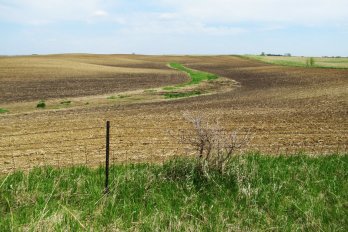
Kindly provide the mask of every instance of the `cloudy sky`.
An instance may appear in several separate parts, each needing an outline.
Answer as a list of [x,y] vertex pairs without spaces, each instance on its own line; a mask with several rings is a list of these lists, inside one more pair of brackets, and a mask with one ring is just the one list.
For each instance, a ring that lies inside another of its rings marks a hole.
[[109,53],[176,54],[258,54],[263,51],[267,53],[290,53],[294,55],[323,56],[323,55],[348,56],[348,0],[82,0],[78,1],[70,0],[0,0],[0,54],[14,55],[19,54],[80,53]]

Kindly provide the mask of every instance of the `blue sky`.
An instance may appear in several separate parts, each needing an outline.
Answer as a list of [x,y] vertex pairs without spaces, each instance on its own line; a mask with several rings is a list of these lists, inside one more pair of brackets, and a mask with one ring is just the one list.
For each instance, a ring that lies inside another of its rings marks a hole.
[[262,52],[271,53],[290,53],[294,55],[321,56],[348,56],[348,0],[189,0],[85,0],[81,1],[65,0],[0,0],[0,54],[7,55],[35,54],[70,53],[105,53],[109,54],[124,53],[153,54],[258,54]]

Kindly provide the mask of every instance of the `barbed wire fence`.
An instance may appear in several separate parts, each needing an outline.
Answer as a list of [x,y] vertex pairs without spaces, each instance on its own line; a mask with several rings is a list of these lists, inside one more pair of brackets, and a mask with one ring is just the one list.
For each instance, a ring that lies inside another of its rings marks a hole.
[[[70,128],[55,130],[46,130],[20,133],[5,133],[1,135],[0,146],[0,173],[7,173],[17,170],[29,170],[35,167],[48,166],[60,167],[82,165],[93,167],[104,165],[106,146],[105,142],[106,134],[104,125],[94,127]],[[187,127],[158,127],[153,125],[131,126],[116,124],[111,124],[110,133],[110,163],[161,162],[173,156],[192,156],[195,152],[193,145],[175,138],[184,134],[188,136],[195,136],[195,129]],[[254,140],[240,152],[257,151],[267,154],[282,154],[287,155],[301,152],[312,154],[347,153],[348,135],[347,130],[340,130],[336,131],[269,131],[265,133],[254,133]],[[238,135],[246,135],[246,130],[241,130]],[[231,129],[223,129],[227,132]]]

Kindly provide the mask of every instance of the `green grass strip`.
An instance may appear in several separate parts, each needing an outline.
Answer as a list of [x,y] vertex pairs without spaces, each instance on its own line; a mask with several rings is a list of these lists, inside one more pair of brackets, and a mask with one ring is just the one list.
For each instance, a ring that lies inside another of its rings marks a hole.
[[47,167],[34,169],[28,173],[18,172],[0,177],[0,231],[20,231],[24,230],[53,231],[67,230],[72,231],[86,230],[91,231],[185,231],[189,230],[200,231],[264,231],[268,230],[285,231],[346,231],[348,223],[347,210],[348,188],[348,155],[329,155],[314,157],[304,155],[282,156],[271,156],[256,154],[236,156],[226,166],[224,174],[208,172],[209,178],[200,176],[195,168],[195,161],[188,159],[178,159],[167,162],[163,165],[147,164],[132,164],[112,166],[110,170],[110,194],[103,196],[104,168],[92,169],[85,167],[77,167],[56,169]]
[[185,72],[189,75],[191,79],[190,81],[183,84],[178,85],[176,85],[181,87],[191,85],[198,84],[203,81],[208,80],[213,80],[218,78],[218,76],[217,75],[205,72],[193,70],[186,67],[179,63],[174,63],[174,62],[169,64],[172,68]]
[[[342,69],[348,69],[348,63],[348,59],[346,58],[313,58],[314,59],[314,63],[310,66],[307,62],[312,58],[309,57],[277,57],[269,56],[249,55],[245,55],[243,56],[238,56],[238,57],[257,60],[265,63],[284,66],[299,67],[313,68]],[[347,65],[343,66],[338,66],[335,64],[347,64]]]

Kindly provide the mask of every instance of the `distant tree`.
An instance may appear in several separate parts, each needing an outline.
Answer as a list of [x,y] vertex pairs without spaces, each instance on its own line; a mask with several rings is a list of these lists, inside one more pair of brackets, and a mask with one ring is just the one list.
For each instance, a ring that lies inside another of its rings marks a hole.
[[264,55],[269,56],[284,56],[280,54],[275,54],[269,53]]
[[306,66],[309,67],[313,67],[315,63],[315,61],[313,57],[311,57],[307,59],[306,62]]
[[265,56],[265,52],[263,52],[262,51],[261,56]]
[[289,53],[285,53],[284,56],[291,57],[291,54]]

